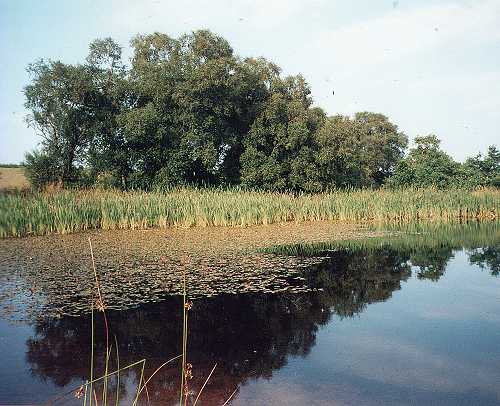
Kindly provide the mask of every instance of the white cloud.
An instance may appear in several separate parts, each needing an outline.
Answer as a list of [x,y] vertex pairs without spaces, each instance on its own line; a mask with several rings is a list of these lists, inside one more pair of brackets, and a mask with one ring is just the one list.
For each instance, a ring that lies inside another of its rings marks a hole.
[[498,142],[500,91],[499,49],[500,31],[500,1],[477,1],[468,5],[456,2],[433,6],[393,10],[375,18],[370,18],[333,29],[318,29],[312,46],[304,51],[305,59],[314,62],[304,66],[317,103],[332,113],[350,114],[362,110],[378,111],[387,115],[411,137],[432,132],[443,140],[443,147],[458,160]]

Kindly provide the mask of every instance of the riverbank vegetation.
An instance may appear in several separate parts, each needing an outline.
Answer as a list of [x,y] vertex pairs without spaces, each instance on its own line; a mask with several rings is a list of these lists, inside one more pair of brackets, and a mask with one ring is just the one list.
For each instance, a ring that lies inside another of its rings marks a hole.
[[417,137],[415,147],[405,156],[409,139],[386,115],[370,112],[359,112],[352,116],[328,115],[322,108],[313,105],[309,86],[302,76],[282,76],[280,67],[263,58],[239,57],[225,39],[204,29],[176,38],[160,33],[136,36],[131,42],[132,56],[129,64],[122,61],[121,48],[111,38],[95,40],[84,63],[76,64],[40,60],[28,67],[32,82],[25,88],[26,108],[30,111],[29,122],[43,137],[40,148],[26,155],[26,173],[33,187],[40,189],[51,183],[62,187],[84,187],[95,186],[128,190],[163,190],[186,185],[221,187],[238,186],[257,190],[318,193],[337,188],[377,188],[385,184],[395,187],[471,188],[500,185],[500,152],[492,145],[485,155],[479,155],[459,164],[440,149],[438,137],[432,135]]
[[382,113],[359,112],[351,116],[329,115],[313,103],[309,86],[302,76],[282,76],[280,67],[262,58],[239,58],[225,39],[205,29],[175,39],[164,34],[139,35],[131,41],[132,55],[129,65],[122,60],[122,49],[110,38],[92,41],[85,63],[75,64],[41,60],[29,66],[31,81],[25,88],[26,108],[31,112],[28,121],[43,137],[40,148],[26,155],[24,170],[34,191],[0,195],[0,233],[1,237],[73,232],[88,229],[118,229],[180,226],[244,226],[292,221],[331,220],[349,222],[377,221],[390,222],[497,218],[499,206],[500,154],[495,146],[463,163],[456,162],[440,148],[440,140],[434,135],[416,137],[414,147],[407,151],[408,137]]
[[[484,222],[471,222],[459,224],[438,222],[432,223],[384,224],[379,228],[385,231],[386,235],[342,240],[334,240],[319,242],[304,242],[289,244],[273,245],[259,249],[261,253],[307,257],[330,255],[336,251],[347,251],[354,252],[362,250],[367,251],[390,249],[402,251],[408,251],[416,253],[427,250],[432,250],[436,251],[445,249],[450,251],[465,248],[470,251],[480,247],[494,247],[500,245],[500,223],[496,221]],[[500,258],[496,257],[495,265],[489,267],[498,274],[500,270],[499,266]],[[491,257],[491,263],[495,259]]]
[[[386,257],[394,253],[399,257],[399,263],[408,265],[408,261],[418,269],[416,274],[419,279],[425,279],[437,282],[444,274],[450,259],[454,257],[455,251],[465,249],[470,264],[478,266],[480,270],[488,269],[492,276],[498,277],[500,272],[500,223],[495,222],[472,222],[460,225],[437,223],[414,223],[402,225],[383,225],[384,230],[393,232],[385,236],[361,239],[341,240],[335,240],[313,243],[301,243],[269,246],[259,250],[264,253],[289,256],[334,258],[363,252],[363,259],[375,254]],[[340,266],[332,269],[342,269]]]
[[305,221],[326,220],[344,222],[406,222],[423,220],[438,221],[447,221],[471,219],[497,219],[500,208],[500,190],[491,189],[469,192],[459,189],[439,190],[435,189],[369,190],[347,190],[313,194],[296,194],[248,191],[241,189],[192,189],[181,188],[163,192],[131,192],[92,190],[65,190],[53,193],[11,194],[0,195],[0,237],[76,232],[89,229],[141,229],[153,227],[230,226],[246,226],[294,221]]

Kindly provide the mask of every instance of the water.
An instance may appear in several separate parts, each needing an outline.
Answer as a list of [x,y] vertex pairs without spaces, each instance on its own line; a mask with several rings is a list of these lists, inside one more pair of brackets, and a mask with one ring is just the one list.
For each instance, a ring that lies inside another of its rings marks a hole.
[[[199,404],[220,405],[235,391],[231,405],[329,405],[333,404],[348,405],[496,405],[500,404],[500,252],[498,225],[440,228],[418,235],[371,239],[365,242],[301,245],[301,257],[270,254],[242,254],[224,259],[230,269],[242,267],[248,278],[251,267],[263,278],[262,267],[272,273],[286,272],[288,276],[272,289],[250,281],[254,288],[231,293],[232,273],[224,284],[213,284],[209,295],[202,294],[206,281],[196,288],[197,294],[189,314],[188,360],[193,366],[193,379],[189,382],[192,402],[215,364],[215,370],[203,392]],[[53,290],[43,290],[36,304],[43,312],[29,312],[31,296],[23,287],[23,275],[34,273],[17,265],[3,268],[17,293],[4,289],[3,301],[13,308],[0,319],[0,403],[30,404],[46,402],[68,391],[67,397],[57,399],[56,404],[79,404],[72,392],[88,377],[91,345],[91,315],[83,310],[78,317],[51,312]],[[182,298],[175,295],[159,295],[158,300],[107,311],[113,355],[118,344],[120,367],[147,358],[144,376],[149,377],[162,363],[178,354],[182,337]],[[179,389],[179,362],[175,361],[162,368],[148,384],[150,404],[177,404]],[[122,404],[131,404],[142,368],[135,367],[121,373],[118,393]],[[96,375],[104,368],[106,334],[102,314],[95,316],[95,350]],[[273,246],[275,252],[297,251],[293,245]],[[113,378],[108,403],[114,404],[116,382]],[[114,354],[109,365],[110,371],[117,368]],[[76,268],[75,262],[69,261],[67,267]],[[141,396],[141,404],[147,404],[146,396]]]

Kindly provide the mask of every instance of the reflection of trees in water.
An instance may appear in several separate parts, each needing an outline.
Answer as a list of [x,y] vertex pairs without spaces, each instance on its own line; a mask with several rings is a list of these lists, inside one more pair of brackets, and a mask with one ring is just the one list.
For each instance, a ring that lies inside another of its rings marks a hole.
[[[328,319],[330,312],[321,312],[314,294],[306,295],[281,294],[277,295],[257,295],[223,296],[195,301],[190,313],[188,351],[188,359],[194,366],[193,389],[199,389],[214,364],[218,364],[216,372],[205,390],[205,396],[215,403],[222,404],[236,387],[252,377],[271,377],[273,372],[285,365],[289,355],[305,356],[314,344],[317,327]],[[112,334],[116,336],[119,344],[120,364],[127,365],[139,359],[148,358],[146,376],[150,375],[163,362],[178,354],[180,350],[182,322],[180,298],[167,298],[163,303],[144,305],[140,308],[121,312],[107,312]],[[27,359],[34,374],[62,386],[69,384],[72,379],[87,379],[89,370],[91,321],[87,315],[79,318],[53,319],[36,324],[36,336],[28,341]],[[149,395],[156,401],[175,402],[178,396],[180,363],[174,363],[163,370],[148,386]],[[95,333],[99,338],[96,350],[99,374],[103,371],[105,333],[102,320],[97,320]]]
[[[191,386],[196,393],[214,364],[219,364],[203,394],[206,403],[221,404],[236,387],[255,377],[270,378],[274,371],[284,367],[289,356],[306,356],[314,345],[318,327],[326,323],[333,314],[343,317],[351,317],[361,312],[371,303],[387,300],[411,275],[411,264],[420,268],[417,277],[436,281],[444,274],[448,260],[453,256],[453,249],[447,246],[431,247],[393,248],[382,246],[376,249],[324,252],[324,260],[303,272],[307,285],[316,290],[308,293],[294,293],[224,295],[196,300],[190,313],[188,351],[188,358],[194,368],[194,377]],[[182,324],[181,299],[177,297],[168,297],[160,303],[143,305],[139,308],[125,311],[108,311],[108,316],[112,331],[119,343],[120,362],[122,366],[146,357],[146,377],[165,361],[178,354],[180,350]],[[35,375],[61,386],[69,384],[72,379],[83,380],[88,377],[91,339],[91,320],[88,316],[47,320],[36,323],[36,335],[28,341],[27,359]],[[153,402],[170,404],[177,401],[180,367],[177,362],[165,368],[147,387]],[[489,267],[496,276],[499,268],[499,250],[493,246],[469,252],[471,263]],[[103,323],[99,313],[96,323],[98,369],[102,371],[105,351]],[[137,381],[138,369],[127,374]],[[120,390],[125,394],[125,384]]]
[[489,268],[492,276],[500,276],[500,248],[495,246],[485,246],[487,247],[474,249],[469,252],[469,260],[471,264],[478,265],[482,269]]
[[[274,371],[284,366],[289,356],[306,356],[314,345],[318,327],[326,323],[333,313],[347,318],[363,311],[368,304],[388,299],[411,274],[404,258],[394,251],[384,250],[380,252],[361,253],[341,252],[327,258],[320,264],[305,271],[308,285],[321,291],[296,294],[291,293],[228,295],[196,300],[189,316],[188,358],[194,368],[193,388],[196,392],[216,362],[217,368],[204,392],[204,399],[211,404],[223,403],[235,388],[253,377],[270,378]],[[160,303],[144,305],[139,308],[120,312],[107,312],[112,331],[119,342],[120,365],[126,365],[143,358],[148,358],[146,375],[150,374],[164,361],[178,354],[180,350],[182,321],[181,298],[169,297]],[[27,359],[34,374],[62,386],[67,385],[73,379],[84,379],[88,377],[91,335],[91,320],[88,315],[76,318],[53,319],[37,322],[35,336],[28,341]],[[172,403],[177,401],[180,364],[175,363],[162,370],[157,379],[153,379],[148,387],[149,396],[156,402]],[[105,351],[103,323],[99,314],[96,323],[96,337],[100,337],[95,351],[102,371]]]
[[417,274],[418,279],[427,279],[436,282],[444,275],[448,261],[453,257],[453,249],[448,246],[438,246],[433,248],[422,247],[412,250],[409,254],[409,259],[412,264],[420,269]]
[[[422,247],[418,249],[411,249],[409,256],[409,261],[415,266],[420,267],[417,276],[420,279],[428,279],[433,281],[437,281],[444,275],[448,262],[454,255],[454,251],[453,247],[444,245],[430,248]],[[475,248],[467,251],[470,263],[478,266],[482,269],[488,268],[493,276],[498,276],[500,273],[500,249],[494,246],[488,246],[481,248]]]
[[326,258],[325,262],[315,267],[309,273],[310,285],[325,290],[320,295],[323,301],[322,305],[342,317],[350,317],[362,311],[368,304],[386,300],[391,297],[393,291],[401,289],[400,282],[407,280],[411,273],[406,257],[401,256],[397,251],[384,248],[376,251],[338,251]]

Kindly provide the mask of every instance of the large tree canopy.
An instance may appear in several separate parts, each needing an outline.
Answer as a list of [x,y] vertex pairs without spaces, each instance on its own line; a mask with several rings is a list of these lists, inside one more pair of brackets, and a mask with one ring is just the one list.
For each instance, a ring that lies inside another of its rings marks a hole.
[[27,174],[36,188],[50,183],[148,189],[190,184],[219,186],[234,185],[260,189],[315,192],[337,187],[380,187],[389,178],[392,185],[438,186],[445,187],[457,184],[468,186],[499,184],[499,152],[492,146],[487,155],[471,158],[463,165],[456,163],[439,148],[439,141],[434,137],[416,138],[417,146],[403,160],[408,138],[383,114],[360,112],[351,117],[337,115],[328,117],[322,109],[314,106],[309,86],[302,76],[283,76],[278,66],[262,58],[240,58],[225,39],[207,30],[200,30],[176,38],[160,33],[136,36],[131,42],[133,54],[129,64],[123,63],[121,47],[110,38],[94,40],[84,63],[72,65],[56,61],[38,61],[28,67],[32,82],[25,88],[26,106],[30,111],[29,123],[43,136],[40,149],[26,155]]

